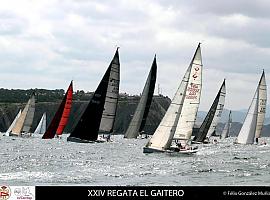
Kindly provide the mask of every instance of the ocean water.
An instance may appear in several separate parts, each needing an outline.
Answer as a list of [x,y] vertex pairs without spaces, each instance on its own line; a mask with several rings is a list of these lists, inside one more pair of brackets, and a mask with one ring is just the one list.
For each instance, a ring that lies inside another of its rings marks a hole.
[[[0,137],[1,156],[0,171],[0,183],[6,185],[84,185],[103,186],[107,185],[120,186],[129,185],[133,186],[158,185],[188,185],[192,186],[203,185],[259,185],[270,186],[270,145],[236,145],[232,143],[236,138],[228,138],[216,144],[205,144],[199,145],[199,150],[196,154],[188,156],[173,155],[165,153],[143,154],[143,146],[147,143],[148,139],[123,139],[123,136],[112,136],[113,142],[107,143],[100,143],[86,144],[67,142],[65,134],[62,139],[42,140],[40,135],[36,135],[32,138]],[[270,144],[270,138],[264,138]]]

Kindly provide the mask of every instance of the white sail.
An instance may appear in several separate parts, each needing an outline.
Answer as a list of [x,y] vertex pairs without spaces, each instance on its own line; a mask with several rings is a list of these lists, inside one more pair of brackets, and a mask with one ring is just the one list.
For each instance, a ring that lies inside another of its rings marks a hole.
[[237,138],[237,143],[244,144],[253,144],[254,142],[255,133],[257,121],[258,111],[258,90],[256,90],[256,91],[251,104],[249,108],[244,122]]
[[200,54],[200,43],[197,48],[194,56],[192,61],[187,70],[174,96],[170,105],[161,122],[150,140],[146,146],[151,148],[160,150],[164,150],[170,147],[171,145],[172,140],[175,133],[177,124],[180,116],[185,98],[186,93],[191,75],[194,75],[195,79],[198,76],[194,73],[194,69],[192,74],[191,72],[192,68],[194,68],[194,62],[195,58],[198,58],[197,54]]
[[192,134],[193,127],[195,122],[200,101],[201,92],[202,80],[202,64],[201,51],[200,46],[199,46],[190,65],[191,65],[191,71],[187,86],[187,88],[184,95],[185,96],[184,100],[183,105],[179,119],[174,136],[175,141],[176,140],[180,139],[181,140],[189,140]]
[[105,133],[110,133],[113,131],[113,127],[115,119],[119,92],[120,72],[120,65],[119,61],[118,50],[112,61],[112,66],[110,74],[108,86],[106,96],[103,114],[102,115],[102,119],[101,119],[99,131]]
[[229,113],[229,118],[226,124],[225,125],[223,130],[221,134],[221,139],[225,139],[226,138],[230,135],[231,123],[232,125],[231,111]]
[[12,129],[11,133],[14,135],[21,135],[22,132],[29,132],[30,129],[33,121],[33,119],[35,108],[35,96],[34,93],[28,101],[20,116],[17,121],[15,125]]
[[237,143],[248,144],[253,144],[255,136],[256,136],[256,141],[259,136],[260,136],[264,121],[265,116],[266,102],[266,88],[265,75],[264,71],[263,71],[257,88],[251,105],[249,109],[248,113],[242,127],[240,131],[237,139]]
[[162,150],[168,148],[171,144],[171,140],[175,132],[176,127],[180,114],[183,103],[184,97],[184,93],[187,87],[188,79],[189,79],[190,71],[191,67],[189,67],[186,72],[180,84],[170,105],[161,122],[152,137],[147,145],[149,147]]
[[6,136],[10,136],[9,135],[11,131],[15,125],[17,121],[21,114],[21,108],[16,116],[8,129],[5,134]]
[[264,122],[266,109],[267,97],[267,88],[265,78],[265,73],[263,72],[259,83],[258,90],[258,110],[257,123],[256,128],[255,137],[258,138],[260,137]]
[[207,134],[206,137],[208,138],[212,136],[212,135],[216,130],[217,125],[221,117],[223,110],[225,102],[226,90],[225,81],[224,79],[224,84],[222,86],[219,100],[217,108],[213,119]]
[[34,134],[44,134],[46,131],[46,113],[43,113],[42,117],[39,123],[34,132]]

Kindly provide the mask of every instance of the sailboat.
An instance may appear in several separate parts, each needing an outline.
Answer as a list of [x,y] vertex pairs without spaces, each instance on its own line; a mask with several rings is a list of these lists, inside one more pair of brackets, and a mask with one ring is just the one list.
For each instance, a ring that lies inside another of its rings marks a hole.
[[[106,133],[110,136],[113,131],[113,127],[115,119],[117,105],[119,93],[120,67],[118,48],[117,49],[114,56],[102,79],[93,95],[80,119],[68,138],[67,137],[67,141],[84,143],[101,142],[105,142],[105,140],[98,140],[98,133]],[[104,123],[108,121],[108,124]]]
[[229,117],[227,123],[225,125],[220,137],[222,138],[220,139],[224,139],[230,136],[230,131],[232,122],[231,111],[229,113]]
[[129,138],[127,139],[133,138],[137,138],[142,132],[144,128],[146,120],[151,104],[154,91],[155,87],[156,77],[157,67],[156,60],[156,56],[155,56],[152,64],[150,72],[149,72],[147,80],[143,90],[142,95],[139,102],[135,112],[127,130],[124,136],[124,138]]
[[265,116],[267,96],[265,76],[265,74],[263,70],[258,86],[256,90],[250,106],[246,115],[244,122],[240,131],[237,138],[236,143],[245,144],[254,144],[254,140],[256,137],[256,142],[260,136],[262,129]]
[[46,113],[43,113],[42,117],[41,118],[39,123],[34,132],[34,134],[44,134],[46,131]]
[[42,139],[51,139],[55,137],[56,134],[58,136],[56,137],[61,137],[62,134],[64,129],[67,124],[69,117],[71,109],[73,92],[73,82],[72,80],[63,99],[60,105],[51,122],[48,128],[42,137]]
[[15,117],[13,121],[6,132],[5,131],[5,136],[9,136],[11,131],[15,125],[17,121],[21,114],[21,108],[18,113]]
[[[200,100],[202,79],[202,64],[200,42],[195,53],[191,62],[172,100],[170,105],[161,122],[152,137],[143,149],[143,153],[164,152],[173,152],[177,151],[180,153],[194,153],[197,151],[192,149],[186,150],[180,149],[175,147],[173,141],[178,144],[180,144],[184,141],[186,145],[191,136]],[[176,142],[180,139],[180,143]]]
[[[204,142],[206,143],[208,142],[204,140],[207,138],[205,137],[209,138],[215,130],[217,124],[219,119],[220,119],[223,109],[225,101],[226,90],[225,85],[225,78],[220,89],[216,97],[215,98],[213,103],[198,131],[198,132],[197,136],[193,139],[195,142],[200,143]],[[211,126],[212,128],[212,129],[209,135],[209,133]],[[208,137],[207,136],[208,133]]]
[[28,101],[21,114],[17,120],[9,135],[12,136],[21,136],[29,133],[30,129],[32,125],[34,116],[35,108],[35,93],[33,93]]

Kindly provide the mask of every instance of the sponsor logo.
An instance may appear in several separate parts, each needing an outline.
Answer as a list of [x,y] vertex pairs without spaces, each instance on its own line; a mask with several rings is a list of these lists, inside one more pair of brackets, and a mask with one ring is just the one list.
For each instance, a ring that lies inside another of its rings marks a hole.
[[12,200],[14,199],[19,200],[34,200],[35,198],[35,187],[33,186],[11,186],[12,193],[14,194],[12,198]]
[[0,200],[5,200],[9,199],[10,195],[11,195],[11,191],[9,187],[7,186],[1,186],[0,189]]
[[201,69],[199,67],[195,67],[194,69],[195,71],[193,75],[192,76],[195,81],[198,76],[198,71]]

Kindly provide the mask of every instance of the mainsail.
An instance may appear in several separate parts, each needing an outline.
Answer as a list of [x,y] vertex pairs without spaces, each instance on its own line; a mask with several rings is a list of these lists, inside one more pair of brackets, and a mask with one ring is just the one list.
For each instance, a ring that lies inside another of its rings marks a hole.
[[229,113],[229,117],[227,123],[225,125],[223,130],[221,134],[221,139],[224,139],[230,136],[230,131],[232,122],[231,111]]
[[[118,47],[115,54],[115,55],[102,79],[92,97],[76,126],[67,139],[68,141],[77,142],[92,142],[97,140],[103,114],[105,103],[107,99],[107,106],[110,107],[107,113],[115,109],[113,104],[115,104],[115,94],[118,93],[119,85],[119,71],[120,67],[119,58]],[[114,122],[111,117],[115,118],[115,111],[113,111],[113,116],[107,116],[108,123],[110,128],[109,132],[113,131],[112,130],[112,126]],[[107,92],[108,89],[110,89],[110,93]],[[107,94],[113,95],[108,97]]]
[[32,125],[35,109],[35,96],[34,92],[31,96],[22,112],[15,125],[12,129],[10,134],[19,136],[23,133],[28,133]]
[[197,49],[193,59],[191,62],[191,71],[187,85],[184,95],[184,100],[180,115],[174,135],[173,139],[177,140],[181,140],[184,142],[190,139],[191,137],[193,128],[197,114],[198,109],[200,101],[201,92],[202,80],[202,60],[201,55],[200,44]]
[[10,136],[9,135],[11,131],[15,125],[17,121],[21,114],[21,108],[16,116],[8,129],[5,134],[6,136]]
[[[150,140],[146,146],[152,149],[163,150],[170,148],[173,138],[176,132],[176,128],[178,128],[179,120],[181,116],[185,117],[190,114],[193,122],[186,121],[186,128],[192,129],[194,122],[194,118],[196,117],[195,106],[197,107],[198,101],[200,99],[201,81],[201,74],[202,68],[201,55],[200,42],[193,57],[193,58],[174,96],[170,105],[161,122]],[[183,109],[186,103],[193,107],[190,109],[187,108]],[[182,131],[186,134],[186,129],[182,129],[177,132]],[[192,99],[196,102],[191,101]],[[192,104],[194,102],[194,106]],[[192,134],[188,132],[188,134]]]
[[221,87],[221,92],[217,108],[213,119],[207,134],[206,137],[209,138],[216,132],[216,128],[219,121],[220,121],[224,106],[225,102],[226,91],[225,80],[225,78]]
[[266,97],[266,86],[264,70],[261,77],[257,88],[251,104],[241,129],[240,131],[236,142],[238,143],[245,144],[253,144],[254,142],[255,134],[257,134],[257,136],[260,136],[262,128],[265,115]]
[[[206,137],[208,132],[209,132],[210,127],[214,122],[214,127],[216,127],[217,121],[220,117],[224,106],[225,98],[225,92],[226,94],[225,85],[225,80],[224,80],[220,89],[216,97],[215,98],[213,103],[204,120],[198,131],[198,135],[195,139],[195,141],[199,142],[203,142],[204,141]],[[214,120],[215,118],[215,122]]]
[[264,70],[263,72],[259,83],[258,94],[258,111],[257,122],[255,136],[256,139],[260,137],[262,130],[264,122],[266,110],[267,96],[267,88],[266,83]]
[[99,133],[102,134],[109,134],[113,132],[113,130],[116,114],[117,107],[118,103],[119,93],[120,71],[120,68],[119,57],[115,56],[111,64],[111,68],[109,78],[109,80],[106,93],[106,97],[103,111],[99,129]]
[[48,128],[44,134],[42,138],[43,139],[51,139],[55,137],[55,134],[60,135],[62,135],[64,129],[68,121],[68,120],[70,113],[72,103],[73,89],[73,82],[72,80],[65,95],[60,105],[51,122]]
[[42,117],[39,123],[34,132],[34,134],[44,134],[46,130],[46,113],[43,113]]
[[256,91],[251,104],[249,108],[244,122],[237,138],[237,143],[246,144],[253,144],[255,135],[256,127],[258,112],[258,92],[256,89]]
[[124,136],[124,138],[136,138],[143,129],[145,125],[146,120],[150,107],[155,87],[156,77],[157,67],[156,60],[156,56],[155,56],[145,85],[139,102],[135,112],[127,130]]

